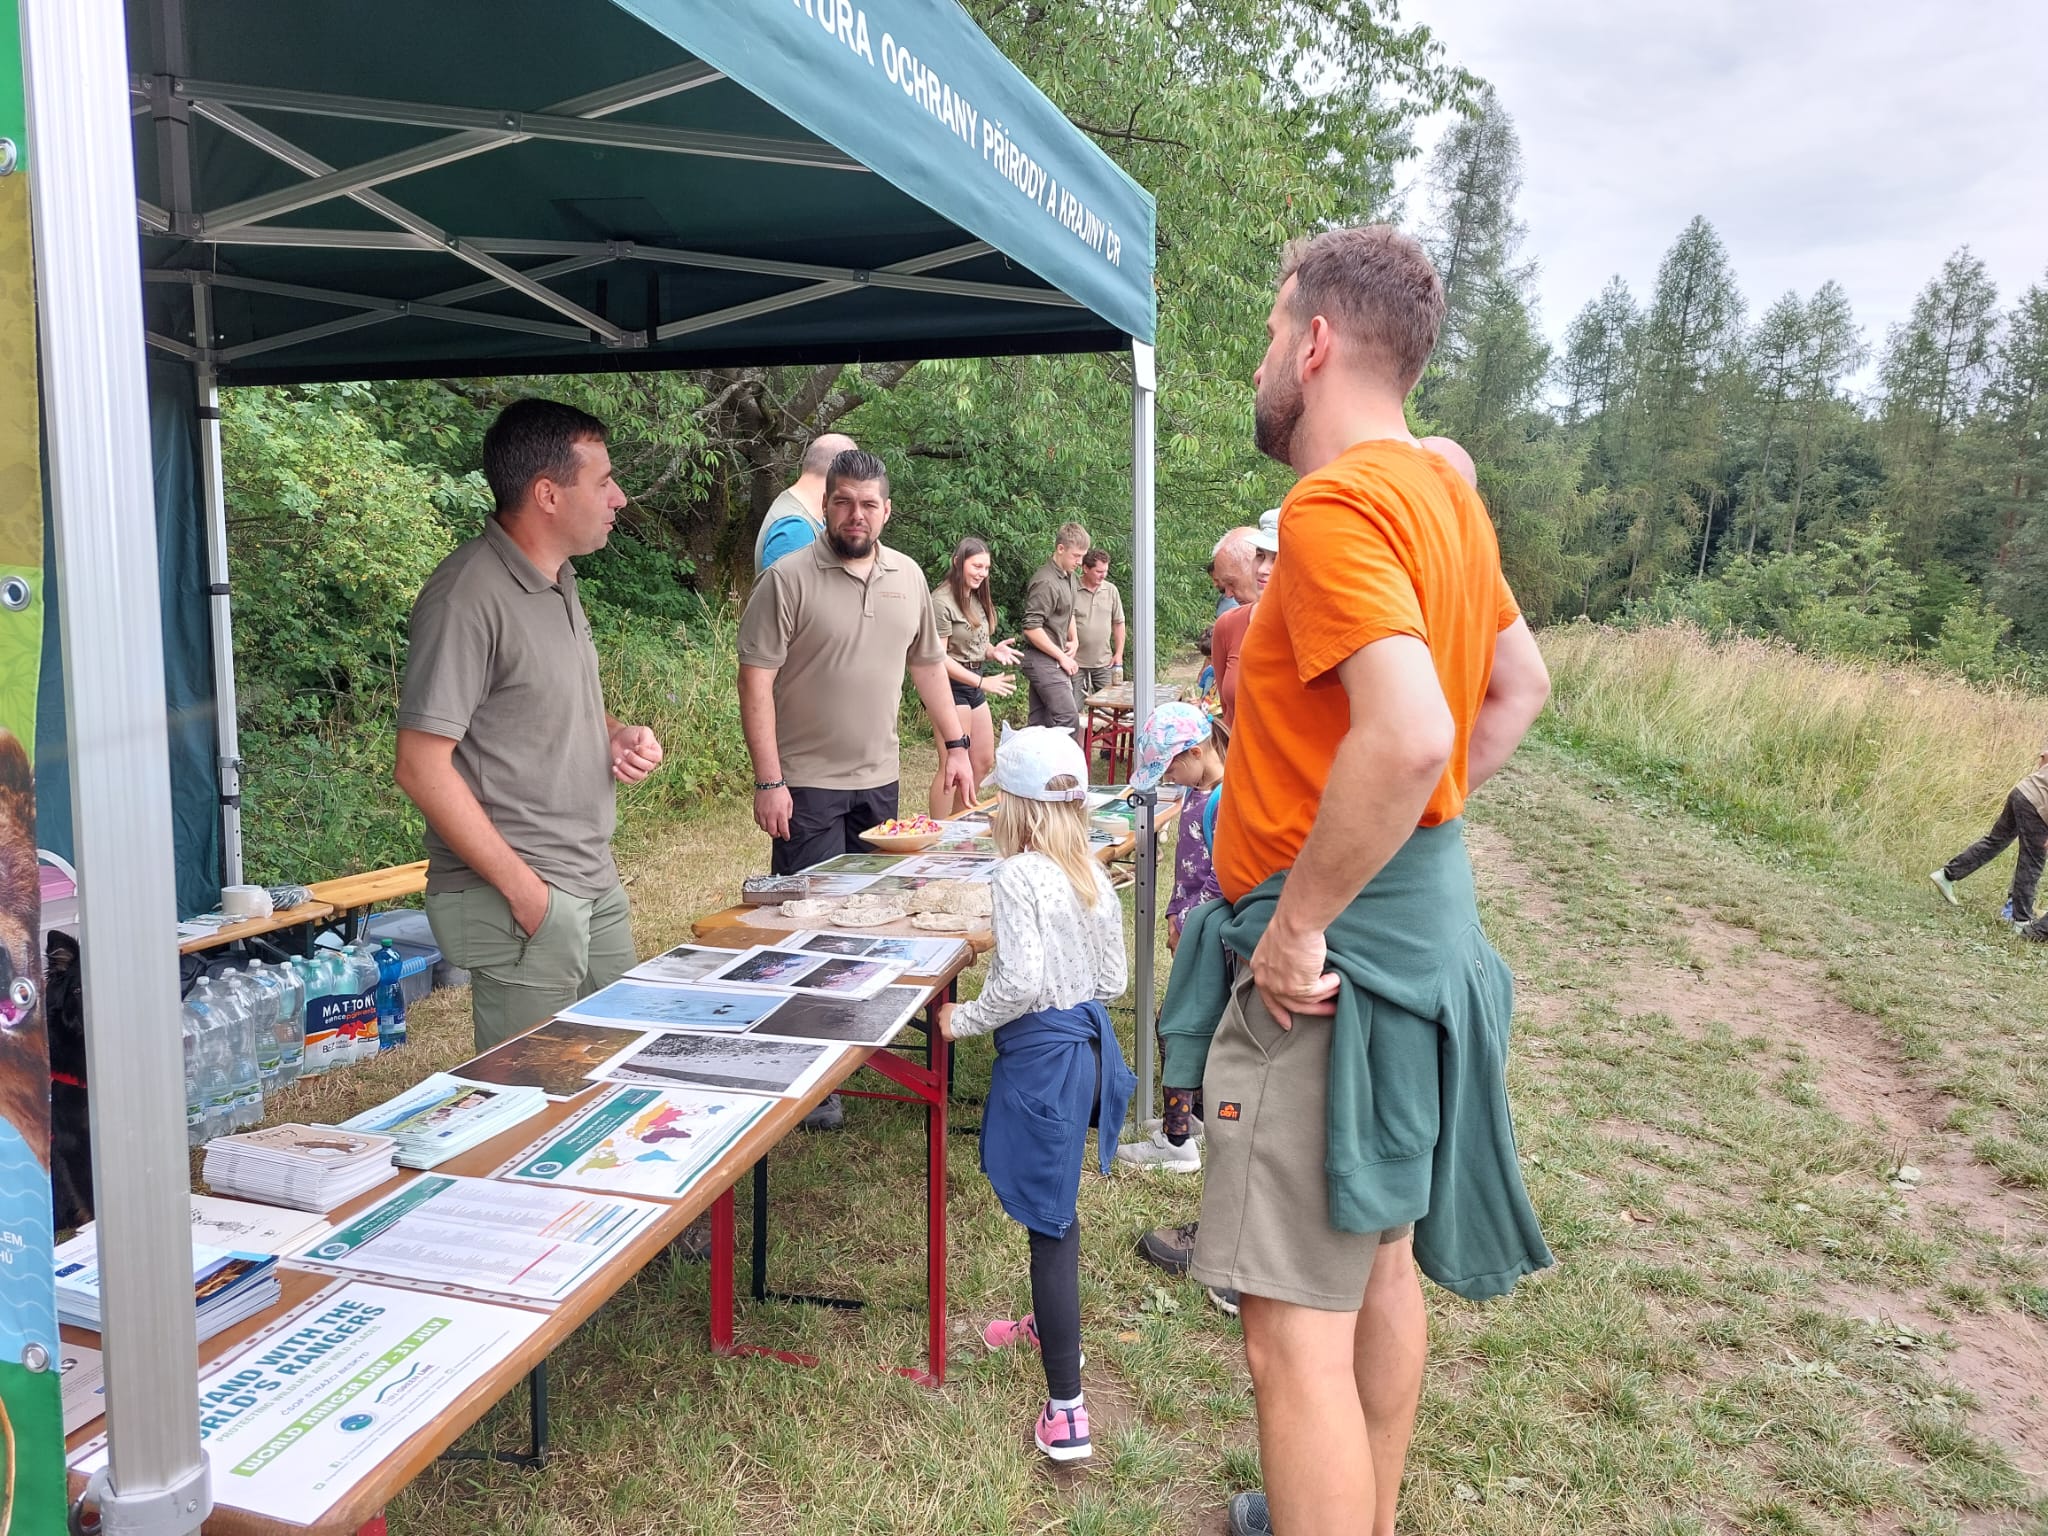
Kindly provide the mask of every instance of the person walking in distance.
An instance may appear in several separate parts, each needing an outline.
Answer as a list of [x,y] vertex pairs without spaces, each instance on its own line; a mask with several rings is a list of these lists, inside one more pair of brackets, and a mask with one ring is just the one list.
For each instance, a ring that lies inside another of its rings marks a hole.
[[1078,568],[1075,600],[1076,670],[1072,678],[1077,715],[1085,715],[1087,697],[1121,680],[1127,625],[1119,588],[1108,577],[1109,556],[1104,550],[1089,549]]
[[1026,646],[1021,665],[1029,688],[1028,724],[1074,731],[1079,720],[1072,680],[1078,670],[1074,621],[1077,585],[1074,574],[1091,543],[1087,529],[1071,521],[1060,528],[1052,556],[1030,578],[1026,592],[1022,636]]
[[1256,383],[1255,442],[1299,475],[1279,514],[1280,557],[1243,645],[1235,722],[1212,852],[1222,899],[1191,913],[1176,953],[1162,1017],[1163,1082],[1203,1085],[1207,1163],[1191,1278],[1239,1292],[1266,1490],[1232,1500],[1230,1530],[1298,1536],[1390,1536],[1426,1358],[1425,1314],[1415,1266],[1468,1299],[1497,1295],[1551,1261],[1522,1182],[1505,1087],[1512,981],[1481,929],[1461,820],[1465,799],[1504,763],[1548,697],[1548,674],[1504,578],[1487,509],[1447,460],[1417,445],[1402,412],[1443,321],[1443,288],[1418,241],[1385,225],[1329,230],[1287,248]]
[[2034,905],[2048,852],[2048,746],[2038,754],[2034,768],[2013,787],[1987,833],[1928,877],[1949,904],[1959,904],[1954,885],[1983,867],[2010,845],[2017,844],[2016,864],[2002,916],[2029,938],[2048,939],[2048,926],[2039,933],[2031,931],[2037,920]]
[[636,961],[627,900],[609,846],[615,823],[614,783],[638,783],[661,764],[663,749],[651,728],[623,724],[604,710],[595,645],[579,600],[572,558],[602,549],[626,498],[613,479],[604,422],[572,407],[539,398],[507,405],[485,435],[482,466],[496,505],[480,536],[457,547],[430,576],[415,604],[397,725],[395,780],[425,817],[428,866],[426,909],[436,942],[451,963],[471,971],[474,1046],[488,1050],[615,980]]

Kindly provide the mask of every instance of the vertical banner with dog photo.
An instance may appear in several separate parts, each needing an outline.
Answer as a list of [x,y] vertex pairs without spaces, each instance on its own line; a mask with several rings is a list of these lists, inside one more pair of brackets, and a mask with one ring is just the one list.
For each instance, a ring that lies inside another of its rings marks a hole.
[[50,1076],[42,997],[44,979],[32,764],[43,627],[42,490],[38,443],[36,354],[23,89],[17,0],[0,0],[0,186],[0,1480],[0,1530],[11,1536],[57,1536],[66,1524],[59,1344],[55,1305],[50,1154]]

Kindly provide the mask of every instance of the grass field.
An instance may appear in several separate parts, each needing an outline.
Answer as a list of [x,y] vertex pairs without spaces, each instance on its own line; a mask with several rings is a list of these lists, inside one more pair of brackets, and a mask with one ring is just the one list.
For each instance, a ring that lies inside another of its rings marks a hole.
[[[1964,913],[1937,905],[1912,838],[1845,843],[1833,821],[1765,826],[1698,786],[1741,765],[1695,763],[1671,735],[1590,706],[1580,682],[1615,668],[1577,635],[1560,664],[1560,716],[1472,806],[1472,839],[1489,929],[1519,978],[1518,1047],[1511,1080],[1527,1177],[1560,1265],[1495,1304],[1431,1295],[1432,1360],[1402,1510],[1405,1531],[1475,1533],[2048,1533],[2048,954],[2018,946],[1995,925],[1998,874],[1981,875]],[[743,1308],[745,1338],[821,1354],[819,1370],[709,1357],[702,1267],[656,1265],[554,1357],[555,1462],[541,1474],[473,1463],[435,1468],[391,1512],[394,1530],[444,1533],[815,1532],[1218,1533],[1226,1494],[1258,1482],[1252,1403],[1237,1325],[1137,1261],[1130,1245],[1145,1226],[1195,1215],[1192,1183],[1158,1175],[1083,1180],[1084,1323],[1097,1456],[1084,1470],[1051,1469],[1029,1450],[1029,1424],[1044,1390],[1034,1357],[984,1353],[979,1323],[1026,1307],[1023,1235],[1000,1214],[964,1135],[952,1143],[954,1366],[948,1387],[929,1393],[877,1369],[915,1359],[922,1330],[921,1130],[912,1111],[852,1101],[846,1133],[793,1138],[774,1160],[771,1272],[779,1288],[865,1295],[867,1311]],[[765,854],[743,808],[714,807],[628,857],[641,950],[674,943]],[[466,996],[457,992],[416,1009],[409,1056],[310,1084],[274,1118],[341,1116],[466,1053]],[[964,1049],[956,1124],[972,1123],[987,1076],[987,1042]],[[474,1438],[516,1445],[523,1403],[511,1401]]]

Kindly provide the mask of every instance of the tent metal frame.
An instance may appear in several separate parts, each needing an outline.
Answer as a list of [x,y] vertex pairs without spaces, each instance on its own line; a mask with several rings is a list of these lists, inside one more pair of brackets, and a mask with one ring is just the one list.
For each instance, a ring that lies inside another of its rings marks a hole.
[[[652,339],[665,340],[876,285],[1007,303],[1084,306],[1057,290],[929,277],[929,273],[994,251],[974,240],[868,272],[637,244],[501,240],[453,235],[373,189],[402,177],[533,138],[865,172],[829,145],[602,121],[616,113],[726,77],[694,61],[531,113],[441,107],[185,80],[185,0],[154,0],[158,36],[152,74],[129,76],[124,0],[22,0],[43,379],[57,554],[81,917],[87,934],[143,936],[139,943],[88,943],[81,958],[92,1016],[115,1023],[89,1035],[100,1230],[112,1252],[134,1256],[181,1251],[187,1236],[185,1126],[171,1083],[182,1079],[173,953],[145,936],[168,932],[176,914],[149,414],[143,360],[149,347],[193,365],[198,394],[227,882],[240,882],[239,759],[219,425],[219,369],[243,358],[406,316],[606,343],[617,355],[649,344],[547,286],[548,279],[610,262],[643,261],[792,279],[791,291],[660,325]],[[106,1364],[110,1461],[78,1502],[96,1504],[104,1536],[183,1536],[212,1512],[210,1477],[190,1381],[195,1349],[188,1275],[176,1266],[112,1263],[104,1281]],[[194,334],[190,342],[144,329],[136,247],[136,220],[144,234],[212,245],[290,244],[447,253],[482,276],[413,301],[193,270],[145,270],[146,282],[191,284]],[[1155,666],[1153,541],[1156,362],[1152,345],[1132,340],[1134,703],[1140,719],[1152,709]],[[458,130],[430,143],[341,170],[241,114],[241,107]],[[304,182],[209,212],[196,208],[193,118],[211,122],[300,171]],[[1140,1093],[1152,1102],[1156,845],[1150,795],[1139,805],[1136,1000]],[[221,349],[212,330],[216,290],[310,298],[354,313]],[[309,230],[260,223],[344,196],[389,220],[391,231]],[[162,205],[137,197],[131,123],[145,113],[154,120]],[[560,319],[538,320],[461,308],[474,299],[516,292]],[[501,257],[545,258],[523,271]]]

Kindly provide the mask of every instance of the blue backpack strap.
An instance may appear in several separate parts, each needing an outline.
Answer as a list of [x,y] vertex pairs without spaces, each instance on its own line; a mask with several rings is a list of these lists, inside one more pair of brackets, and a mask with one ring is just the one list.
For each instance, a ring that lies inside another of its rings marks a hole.
[[1201,815],[1201,823],[1204,846],[1214,849],[1214,835],[1218,809],[1223,793],[1223,786],[1219,785],[1209,796],[1204,805]]

